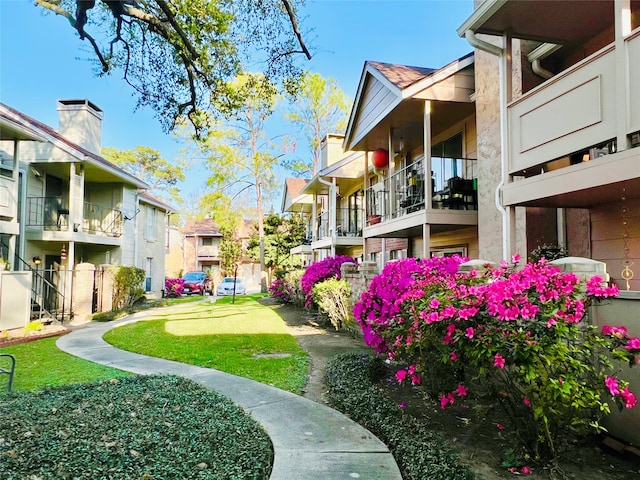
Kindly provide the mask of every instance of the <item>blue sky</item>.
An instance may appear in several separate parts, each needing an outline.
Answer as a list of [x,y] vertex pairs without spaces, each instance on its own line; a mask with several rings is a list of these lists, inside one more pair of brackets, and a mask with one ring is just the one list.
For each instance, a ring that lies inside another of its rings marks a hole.
[[[164,133],[150,110],[134,111],[136,102],[131,90],[122,80],[120,71],[104,78],[95,77],[92,73],[93,66],[86,59],[91,53],[63,17],[43,14],[30,0],[0,0],[0,101],[55,128],[58,126],[56,100],[67,98],[87,98],[104,110],[102,145],[122,149],[131,149],[140,144],[157,149],[167,160],[179,156],[179,146],[171,136]],[[314,58],[302,66],[313,72],[336,79],[343,90],[351,99],[355,96],[364,61],[371,60],[425,67],[438,68],[471,51],[470,44],[457,36],[456,29],[473,12],[473,0],[308,0],[302,19],[302,28],[312,30],[304,37],[314,48]],[[196,165],[186,172],[187,180],[181,187],[183,198],[203,188],[206,172]],[[287,124],[275,120],[270,137],[290,132]]]

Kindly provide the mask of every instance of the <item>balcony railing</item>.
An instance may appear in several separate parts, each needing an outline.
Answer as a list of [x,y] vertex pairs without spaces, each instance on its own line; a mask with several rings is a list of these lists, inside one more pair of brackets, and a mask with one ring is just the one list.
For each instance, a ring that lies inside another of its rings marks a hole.
[[[640,95],[637,88],[620,89],[620,85],[640,85],[640,68],[620,68],[620,59],[638,58],[640,54],[640,28],[626,38],[622,46],[625,51],[623,55],[618,55],[616,43],[609,45],[553,77],[510,103],[508,107],[509,141],[511,152],[509,156],[509,173],[528,176],[546,171],[542,166],[546,162],[567,157],[567,161],[558,167],[570,166],[579,161],[569,161],[568,156],[624,136],[633,137],[640,129]],[[591,160],[587,150],[585,160]],[[625,75],[623,79],[617,77],[621,74]]]
[[59,231],[68,229],[69,213],[69,208],[67,203],[60,197],[28,197],[26,209],[26,227],[35,227],[47,230]]
[[[423,160],[420,160],[396,172],[388,178],[367,189],[365,193],[367,205],[367,226],[425,209],[426,187]],[[435,209],[455,209],[476,210],[477,206],[476,160],[444,157],[431,157],[431,184],[432,198],[431,207]]]
[[330,220],[329,213],[330,212],[326,211],[318,215],[317,233],[316,238],[317,240],[330,237]]
[[[26,214],[26,226],[51,231],[69,231],[69,207],[62,197],[27,197]],[[81,226],[83,232],[93,234],[114,237],[122,236],[123,224],[123,215],[121,211],[85,202],[84,203],[82,224],[74,224],[73,229],[76,233]]]
[[197,256],[200,258],[219,258],[219,248],[216,244],[215,246],[210,245],[206,245],[204,246],[199,246],[197,250]]
[[362,236],[362,231],[364,215],[364,209],[360,208],[337,208],[336,225],[336,230],[337,236],[350,237]]
[[93,234],[104,235],[114,237],[121,237],[123,229],[123,215],[121,211],[104,207],[86,202],[84,202],[83,232]]
[[0,169],[0,199],[5,200],[0,202],[0,217],[4,217],[10,219],[16,219],[17,215],[17,183],[12,178],[8,178],[2,174],[4,171]]

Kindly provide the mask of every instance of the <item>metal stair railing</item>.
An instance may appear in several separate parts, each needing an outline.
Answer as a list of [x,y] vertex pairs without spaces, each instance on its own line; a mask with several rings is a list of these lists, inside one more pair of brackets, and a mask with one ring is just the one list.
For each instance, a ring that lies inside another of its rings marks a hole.
[[[17,254],[15,257],[20,263],[21,269],[33,272],[32,273],[31,300],[31,308],[33,313],[34,305],[38,307],[38,315],[37,320],[42,321],[45,315],[61,323],[64,323],[65,316],[69,316],[71,312],[65,312],[67,303],[64,293],[53,283],[46,278],[41,272],[34,268]],[[55,299],[54,304],[56,307],[62,303],[62,309],[54,308],[45,308],[45,298]],[[2,249],[9,249],[2,241]]]

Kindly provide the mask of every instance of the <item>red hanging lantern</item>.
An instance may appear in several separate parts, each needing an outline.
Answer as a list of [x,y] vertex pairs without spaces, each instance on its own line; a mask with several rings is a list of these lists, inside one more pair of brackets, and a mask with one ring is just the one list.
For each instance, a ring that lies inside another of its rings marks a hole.
[[389,157],[388,150],[380,148],[373,151],[372,156],[372,163],[375,168],[384,168],[388,165]]

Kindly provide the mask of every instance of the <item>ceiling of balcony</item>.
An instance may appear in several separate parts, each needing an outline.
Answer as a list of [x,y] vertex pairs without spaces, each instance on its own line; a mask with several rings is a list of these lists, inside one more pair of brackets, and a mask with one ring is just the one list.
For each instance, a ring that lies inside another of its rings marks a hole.
[[[406,100],[399,105],[381,122],[377,125],[355,146],[354,150],[365,150],[372,151],[378,148],[389,148],[388,134],[391,129],[393,133],[394,150],[399,151],[399,141],[402,136],[405,145],[405,149],[409,151],[422,146],[424,142],[424,100]],[[431,113],[431,137],[435,136],[475,112],[475,103],[441,102],[433,101]]]
[[584,43],[588,39],[592,38],[598,33],[614,25],[614,2],[610,0],[571,0],[518,1],[488,0],[458,29],[460,34],[466,28],[480,33],[500,36],[507,31],[515,38],[568,45]]

